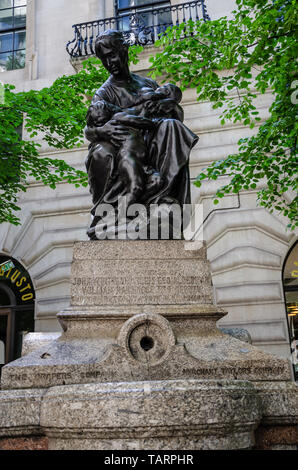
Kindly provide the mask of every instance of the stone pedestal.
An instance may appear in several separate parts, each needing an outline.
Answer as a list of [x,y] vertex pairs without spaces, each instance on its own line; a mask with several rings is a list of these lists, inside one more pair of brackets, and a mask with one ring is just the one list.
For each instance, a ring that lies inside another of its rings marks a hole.
[[0,418],[0,436],[48,436],[50,449],[246,449],[254,447],[254,431],[261,425],[295,426],[297,422],[297,397],[295,385],[291,381],[290,363],[270,355],[217,329],[216,322],[227,313],[213,304],[211,277],[205,246],[196,242],[170,241],[98,241],[75,243],[72,270],[72,291],[70,307],[57,315],[64,332],[58,339],[33,351],[3,368],[0,398],[2,412]]

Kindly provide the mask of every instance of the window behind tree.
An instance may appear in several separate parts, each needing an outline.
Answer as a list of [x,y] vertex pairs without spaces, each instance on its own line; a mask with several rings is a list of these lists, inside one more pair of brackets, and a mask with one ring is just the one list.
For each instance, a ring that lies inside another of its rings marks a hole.
[[0,71],[11,70],[25,67],[26,30],[26,10],[27,0],[0,0]]
[[[170,1],[164,0],[117,0],[117,10],[116,14],[119,19],[119,24],[118,26],[120,30],[127,31],[137,28],[156,26],[160,26],[160,32],[172,23],[171,11],[165,11],[163,8],[171,5]],[[158,12],[159,8],[161,12]]]

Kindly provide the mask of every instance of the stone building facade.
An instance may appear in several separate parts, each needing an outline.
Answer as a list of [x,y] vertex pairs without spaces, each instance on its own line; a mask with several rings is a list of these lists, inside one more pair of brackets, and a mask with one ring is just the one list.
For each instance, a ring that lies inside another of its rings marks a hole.
[[[283,357],[290,357],[290,342],[283,284],[283,267],[287,256],[296,243],[297,236],[286,229],[287,221],[276,214],[271,214],[256,204],[257,190],[227,196],[215,207],[211,198],[220,182],[205,182],[199,190],[192,185],[192,202],[204,205],[204,237],[206,241],[208,258],[211,264],[214,297],[217,304],[226,309],[229,313],[219,325],[226,327],[238,327],[248,329],[254,345]],[[74,241],[87,239],[86,230],[90,221],[91,198],[88,190],[60,183],[55,191],[33,180],[27,192],[20,195],[21,213],[21,225],[17,227],[7,224],[0,226],[0,263],[11,258],[20,264],[27,276],[33,296],[29,300],[32,308],[22,309],[24,302],[14,312],[15,316],[22,315],[23,310],[34,317],[34,332],[49,332],[60,331],[55,315],[69,304],[70,294],[70,269]],[[0,79],[4,83],[13,83],[18,90],[40,89],[51,84],[58,76],[72,74],[80,65],[80,59],[70,59],[65,46],[73,37],[72,25],[102,18],[115,17],[115,0],[90,0],[83,2],[76,0],[26,0],[14,3],[26,6],[26,47],[24,68],[5,70],[5,56],[2,57]],[[201,138],[191,154],[190,169],[192,179],[209,163],[237,150],[237,140],[254,132],[239,124],[221,126],[218,118],[219,110],[213,110],[209,101],[197,103],[195,93],[188,89],[182,97],[186,124]],[[53,150],[42,143],[41,155],[63,159],[76,168],[84,169],[84,162],[88,146],[87,142],[82,148],[62,151]],[[234,0],[205,0],[207,11],[211,19],[230,14],[235,4]],[[147,46],[134,70],[145,75],[149,65],[148,59],[155,49],[151,46]],[[265,119],[272,99],[270,93],[258,96],[257,104],[261,117]],[[7,293],[2,296],[0,311],[8,310]],[[183,0],[171,0],[171,5],[183,3]],[[10,282],[9,276],[4,279],[9,290]],[[0,6],[8,7],[4,0]]]

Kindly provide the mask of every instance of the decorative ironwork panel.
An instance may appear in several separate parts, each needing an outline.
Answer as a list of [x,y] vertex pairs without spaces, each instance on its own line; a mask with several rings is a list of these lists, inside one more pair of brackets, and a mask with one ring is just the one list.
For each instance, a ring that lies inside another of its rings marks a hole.
[[67,51],[71,57],[79,57],[93,55],[95,54],[94,46],[96,37],[106,30],[111,29],[122,30],[129,45],[137,44],[143,46],[153,44],[170,26],[179,25],[190,20],[196,21],[202,19],[206,21],[210,20],[204,0],[194,0],[189,2],[176,5],[167,5],[167,0],[163,1],[163,7],[160,1],[158,6],[154,0],[143,3],[132,8],[130,0],[121,0],[118,4],[118,15],[114,17],[83,23],[73,25],[74,33],[74,39],[68,42],[66,47]]

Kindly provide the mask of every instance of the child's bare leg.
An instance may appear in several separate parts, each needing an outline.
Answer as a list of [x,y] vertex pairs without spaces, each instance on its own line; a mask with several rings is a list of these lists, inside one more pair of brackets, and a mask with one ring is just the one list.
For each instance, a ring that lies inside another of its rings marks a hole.
[[118,167],[120,175],[124,178],[126,183],[127,189],[126,198],[127,196],[127,205],[137,202],[139,198],[144,190],[145,184],[145,173],[141,164],[134,156],[126,152],[125,153],[119,152],[119,163]]

